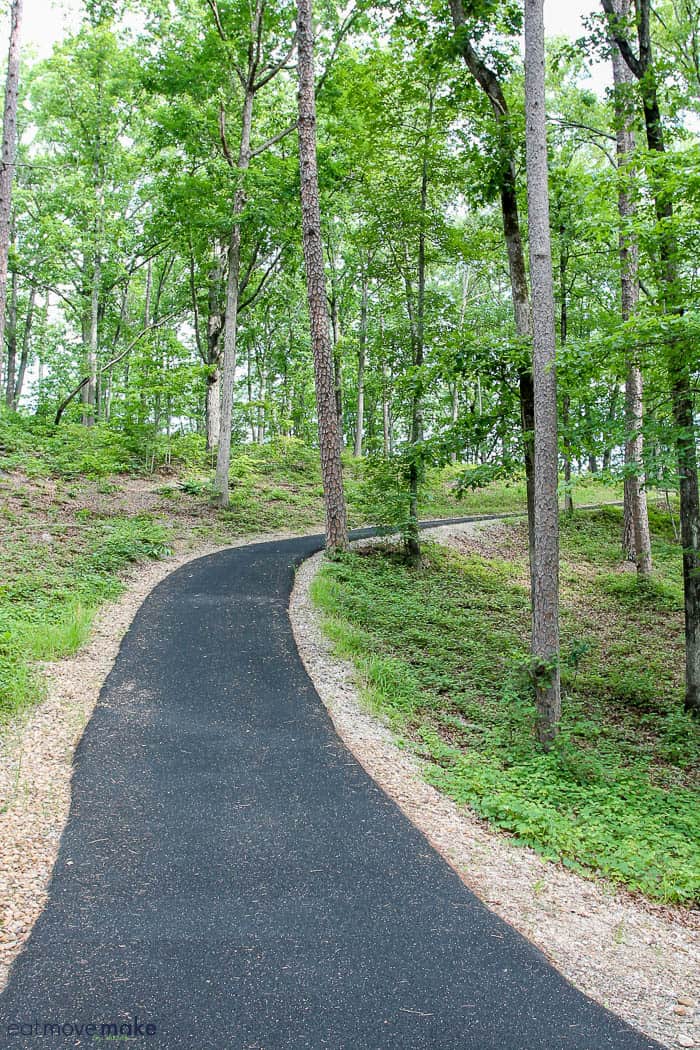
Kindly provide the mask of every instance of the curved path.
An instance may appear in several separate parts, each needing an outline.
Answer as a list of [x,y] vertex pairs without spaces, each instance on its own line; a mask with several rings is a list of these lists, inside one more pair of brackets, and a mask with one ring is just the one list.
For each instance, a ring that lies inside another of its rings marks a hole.
[[[539,952],[477,900],[341,744],[299,658],[287,614],[294,565],[320,548],[321,536],[236,548],[190,563],[157,586],[137,613],[76,753],[71,811],[50,887],[49,901],[14,969],[0,1004],[0,1046],[146,1046],[164,1050],[303,1050],[419,1050],[644,1050],[658,1046],[586,998],[554,971]],[[135,1042],[118,1042],[110,1025],[135,1024]]]

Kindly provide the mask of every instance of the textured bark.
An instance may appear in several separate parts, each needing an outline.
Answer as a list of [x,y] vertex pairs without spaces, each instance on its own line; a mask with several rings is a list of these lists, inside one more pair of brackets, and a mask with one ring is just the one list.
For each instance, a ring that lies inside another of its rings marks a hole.
[[2,359],[4,351],[4,338],[7,292],[8,259],[9,254],[12,190],[16,160],[17,138],[17,115],[19,86],[20,38],[23,8],[23,0],[12,0],[10,14],[10,35],[4,109],[2,151],[0,158],[0,384],[2,380]]
[[331,551],[348,549],[348,535],[342,471],[340,431],[335,398],[334,374],[327,307],[316,151],[316,124],[312,17],[311,0],[297,0],[298,92],[298,129],[301,187],[302,232],[315,380],[321,466],[326,514],[326,547]]
[[[680,518],[683,561],[686,658],[685,693],[685,708],[700,717],[700,496],[692,376],[689,358],[684,347],[673,342],[666,348],[667,368],[670,384],[680,487]],[[653,58],[650,24],[651,0],[635,0],[638,53],[634,52],[625,34],[625,28],[618,18],[614,0],[600,0],[609,21],[609,29],[626,64],[639,83],[644,115],[647,146],[651,152],[665,153],[665,144]],[[674,214],[672,198],[662,183],[654,186],[655,209],[659,227],[659,257],[661,265],[660,279],[664,290],[664,307],[670,313],[682,314],[682,305],[679,301],[679,284],[677,264],[677,246],[671,220]]]
[[[529,343],[532,337],[532,318],[518,207],[515,147],[511,140],[510,116],[504,93],[498,77],[481,59],[464,33],[465,17],[462,0],[449,0],[454,26],[459,33],[459,49],[467,67],[489,100],[501,139],[503,158],[500,187],[500,199],[504,237],[507,251],[515,326],[518,337]],[[523,366],[519,375],[519,391],[527,490],[529,544],[531,579],[534,556],[534,391],[531,367]]]
[[543,0],[525,0],[525,86],[528,207],[533,314],[533,360],[535,424],[535,507],[533,619],[532,648],[538,716],[538,732],[541,743],[548,748],[556,736],[561,712],[559,653],[559,580],[558,463],[554,301],[549,212],[547,135],[546,130]]
[[367,326],[368,297],[367,280],[363,274],[361,292],[360,320],[358,356],[357,395],[357,416],[354,449],[354,455],[359,458],[362,454],[364,422],[365,367],[366,361]]

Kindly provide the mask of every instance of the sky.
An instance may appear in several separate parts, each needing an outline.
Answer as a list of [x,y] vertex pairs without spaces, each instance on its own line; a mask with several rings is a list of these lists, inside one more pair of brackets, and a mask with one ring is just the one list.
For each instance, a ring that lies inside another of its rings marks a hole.
[[[23,47],[30,48],[41,57],[48,55],[54,43],[59,40],[72,28],[78,25],[81,0],[25,0],[23,36]],[[550,35],[565,35],[575,39],[583,33],[582,17],[599,7],[597,0],[545,0],[544,7],[546,31]],[[593,72],[591,84],[602,93],[607,85],[607,70],[599,65]],[[6,18],[0,21],[0,50],[6,51],[8,35],[8,23]]]

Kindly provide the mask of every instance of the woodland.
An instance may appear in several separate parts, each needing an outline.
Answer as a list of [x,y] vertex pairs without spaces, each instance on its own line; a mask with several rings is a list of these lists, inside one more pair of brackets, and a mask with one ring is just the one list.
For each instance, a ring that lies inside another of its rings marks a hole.
[[[120,592],[124,567],[201,541],[326,528],[327,557],[313,590],[336,651],[354,662],[366,701],[427,764],[430,782],[518,840],[578,870],[597,873],[665,905],[689,906],[699,895],[700,531],[697,398],[700,369],[700,9],[693,0],[592,0],[580,38],[544,37],[542,0],[357,0],[345,5],[309,0],[87,0],[79,27],[40,59],[22,46],[22,0],[11,0],[0,188],[0,475],[3,570],[0,585],[0,730],[42,697],[37,661],[59,657],[83,644],[97,607]],[[441,548],[418,528],[421,520],[511,514],[461,552]],[[393,537],[366,550],[350,547],[348,527],[379,526]],[[606,70],[607,88],[591,82],[590,67]]]

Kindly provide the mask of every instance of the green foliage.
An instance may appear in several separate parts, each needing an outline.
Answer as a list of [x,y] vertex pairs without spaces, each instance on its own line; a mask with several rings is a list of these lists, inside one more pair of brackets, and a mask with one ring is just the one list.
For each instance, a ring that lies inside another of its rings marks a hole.
[[[426,544],[427,562],[419,572],[409,569],[390,547],[353,553],[325,566],[314,585],[314,598],[326,614],[325,628],[341,653],[354,660],[366,699],[429,764],[428,779],[449,795],[544,854],[581,870],[599,872],[657,900],[691,903],[700,896],[700,824],[696,775],[700,757],[699,727],[682,711],[677,658],[682,650],[682,624],[677,604],[671,616],[667,596],[677,585],[675,578],[657,578],[634,610],[626,594],[609,587],[608,559],[619,564],[620,510],[613,508],[563,523],[563,642],[564,724],[557,746],[546,755],[537,744],[528,651],[529,620],[525,534],[521,525],[508,527],[509,561],[490,555],[462,555]],[[622,575],[629,588],[636,578]]]

